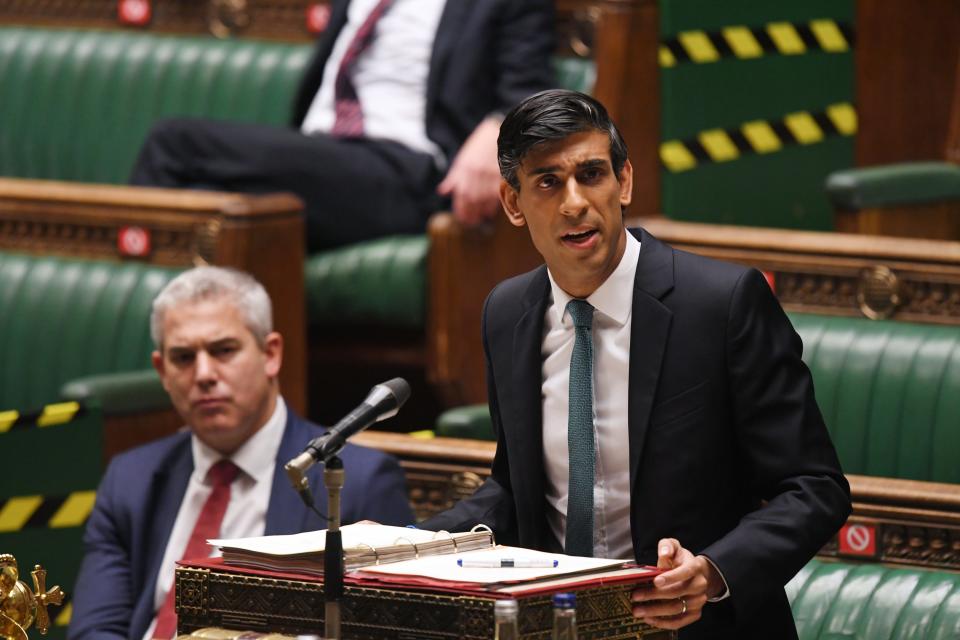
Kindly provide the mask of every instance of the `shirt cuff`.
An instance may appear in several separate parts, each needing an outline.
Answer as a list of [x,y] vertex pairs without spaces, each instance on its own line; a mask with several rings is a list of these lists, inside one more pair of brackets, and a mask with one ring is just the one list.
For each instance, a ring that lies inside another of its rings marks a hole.
[[719,602],[728,598],[731,594],[726,580],[722,573],[714,562],[709,557],[704,555],[703,557],[708,561],[720,577],[723,583],[724,591],[721,595],[712,598],[708,598],[706,602],[712,603]]

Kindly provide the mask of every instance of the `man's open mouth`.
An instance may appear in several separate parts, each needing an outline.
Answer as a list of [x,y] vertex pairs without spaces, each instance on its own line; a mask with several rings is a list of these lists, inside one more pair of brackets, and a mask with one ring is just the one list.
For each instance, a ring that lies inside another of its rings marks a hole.
[[581,232],[564,234],[563,240],[576,243],[580,243],[587,240],[597,233],[596,229],[592,229]]

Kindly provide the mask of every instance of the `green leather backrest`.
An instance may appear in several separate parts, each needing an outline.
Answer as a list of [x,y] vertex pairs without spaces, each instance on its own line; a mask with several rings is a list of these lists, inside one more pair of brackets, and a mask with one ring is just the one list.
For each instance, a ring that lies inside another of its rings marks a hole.
[[310,54],[311,46],[244,40],[219,40],[207,37],[156,36],[142,33],[0,27],[0,175],[31,178],[114,183],[126,182],[136,154],[153,121],[166,116],[198,116],[285,125],[289,118],[292,97]]
[[382,238],[322,252],[308,257],[305,267],[307,317],[311,326],[322,325],[348,326],[357,324],[417,329],[424,327],[426,303],[426,270],[429,242],[425,234]]
[[31,409],[56,400],[58,390],[65,381],[92,374],[142,369],[150,366],[151,341],[148,327],[151,302],[163,286],[178,273],[179,269],[147,266],[137,263],[113,263],[102,261],[74,260],[0,252],[0,409]]
[[[161,117],[192,116],[285,125],[289,120],[293,95],[311,55],[312,45],[247,40],[232,40],[110,31],[0,27],[0,175],[29,178],[124,184],[149,127]],[[559,57],[554,64],[561,85],[589,92],[595,75],[592,61]]]
[[804,359],[812,371],[817,399],[846,473],[946,482],[960,482],[960,329],[956,327],[795,313],[790,316],[804,343]]
[[960,637],[960,574],[872,564],[856,564],[814,559],[786,586],[800,640],[955,640]]

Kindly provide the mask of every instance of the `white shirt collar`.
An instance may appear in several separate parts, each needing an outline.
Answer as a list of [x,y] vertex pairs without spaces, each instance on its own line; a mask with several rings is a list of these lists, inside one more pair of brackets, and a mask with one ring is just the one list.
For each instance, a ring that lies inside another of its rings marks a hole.
[[[230,458],[244,474],[255,482],[263,478],[271,478],[287,420],[287,409],[282,397],[278,396],[274,411],[263,427],[254,433]],[[203,481],[210,467],[225,456],[207,445],[194,435],[191,439],[195,476]]]
[[[624,295],[624,292],[632,292],[638,263],[641,243],[625,228],[626,244],[624,254],[616,268],[610,275],[587,299],[594,308],[620,325],[625,324],[632,314],[632,295]],[[566,306],[573,297],[561,288],[554,279],[548,268],[548,275],[550,281],[553,301],[550,311],[558,325],[564,323]]]

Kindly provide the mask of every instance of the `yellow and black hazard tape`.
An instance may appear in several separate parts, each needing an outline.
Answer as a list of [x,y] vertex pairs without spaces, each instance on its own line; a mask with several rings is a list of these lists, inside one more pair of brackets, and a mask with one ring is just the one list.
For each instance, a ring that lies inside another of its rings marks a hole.
[[785,55],[799,55],[811,52],[843,53],[849,51],[853,44],[853,29],[849,24],[828,19],[817,19],[806,22],[770,22],[761,27],[750,27],[739,25],[725,27],[717,31],[693,30],[679,32],[675,37],[662,41],[659,50],[659,63],[661,67],[670,68],[683,63],[713,63],[725,58],[752,59],[774,54]]
[[72,603],[71,595],[68,591],[64,596],[63,600],[60,606],[52,616],[54,625],[58,627],[64,627],[69,625],[72,615]]
[[31,412],[21,413],[15,410],[0,411],[0,435],[15,430],[22,430],[34,428],[42,428],[67,423],[85,414],[85,407],[76,401],[66,402],[46,405],[40,410]]
[[37,495],[17,496],[4,499],[0,498],[0,533],[11,533],[29,529],[42,528],[57,529],[79,527],[85,523],[93,508],[96,494],[94,490],[72,492],[64,495],[45,496]]
[[857,116],[854,108],[849,102],[831,104],[822,111],[804,111],[791,113],[779,120],[766,121],[758,120],[744,123],[738,127],[727,129],[713,129],[700,132],[696,137],[684,140],[669,140],[660,144],[660,156],[662,164],[673,173],[690,170],[699,165],[732,161],[745,155],[774,153],[788,146],[816,144],[830,137],[855,135],[857,128]]

